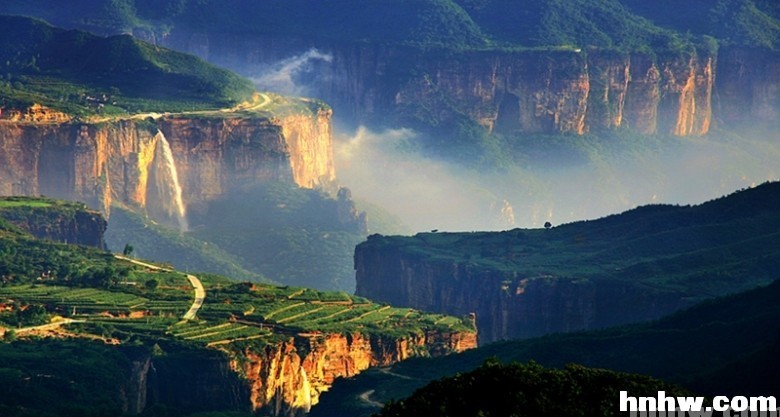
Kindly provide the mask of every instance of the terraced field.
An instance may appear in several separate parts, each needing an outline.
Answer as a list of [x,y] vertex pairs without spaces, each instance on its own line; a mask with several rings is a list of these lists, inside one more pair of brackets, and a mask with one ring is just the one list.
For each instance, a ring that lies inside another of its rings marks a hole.
[[22,301],[28,304],[43,304],[55,310],[72,311],[72,315],[81,314],[91,314],[103,312],[116,313],[128,313],[149,308],[149,299],[133,294],[103,290],[92,288],[75,288],[60,286],[36,285],[22,285],[18,286],[0,287],[0,300],[5,302],[14,301]]
[[340,292],[325,292],[308,289],[233,282],[220,277],[203,276],[202,281],[207,290],[203,306],[194,320],[181,320],[193,301],[193,290],[184,274],[148,264],[137,262],[128,278],[108,288],[77,288],[47,283],[0,287],[0,305],[43,305],[51,317],[62,316],[73,320],[64,321],[58,330],[119,341],[149,338],[164,338],[209,347],[216,347],[244,341],[269,342],[300,333],[357,332],[379,332],[401,337],[418,333],[423,329],[447,331],[471,329],[467,320],[374,303],[364,298]]

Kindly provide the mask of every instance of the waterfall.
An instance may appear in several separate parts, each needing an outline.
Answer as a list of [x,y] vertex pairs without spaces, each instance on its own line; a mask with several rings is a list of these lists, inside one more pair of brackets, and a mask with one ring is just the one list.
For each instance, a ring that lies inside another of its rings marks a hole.
[[169,143],[162,132],[158,130],[155,136],[156,144],[153,167],[154,173],[154,185],[156,189],[158,198],[158,203],[163,215],[172,220],[175,220],[182,231],[187,230],[186,210],[182,198],[182,190],[179,180],[174,158]]

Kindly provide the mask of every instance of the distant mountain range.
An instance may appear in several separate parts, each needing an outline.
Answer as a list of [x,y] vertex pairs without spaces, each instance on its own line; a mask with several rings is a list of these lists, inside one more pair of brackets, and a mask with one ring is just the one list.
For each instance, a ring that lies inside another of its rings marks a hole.
[[0,8],[0,13],[33,15],[67,27],[78,27],[102,33],[132,32],[164,34],[173,30],[193,30],[242,34],[279,34],[291,36],[332,38],[349,41],[474,48],[512,47],[591,46],[629,50],[675,48],[692,40],[689,36],[711,36],[726,43],[747,46],[775,47],[780,37],[780,10],[772,0],[699,0],[682,3],[670,0],[650,3],[637,0],[516,1],[506,0],[475,0],[357,1],[322,1],[304,0],[256,2],[247,0],[207,1],[168,0],[164,1],[138,0],[104,1],[75,0],[66,4],[52,0],[7,0]]
[[192,56],[156,46],[126,35],[103,37],[81,31],[56,28],[40,20],[20,17],[0,16],[0,62],[5,63],[0,75],[0,107],[5,108],[6,114],[12,109],[24,109],[35,103],[75,116],[98,114],[109,115],[154,111],[165,112],[223,108],[251,98],[254,88],[249,81]]

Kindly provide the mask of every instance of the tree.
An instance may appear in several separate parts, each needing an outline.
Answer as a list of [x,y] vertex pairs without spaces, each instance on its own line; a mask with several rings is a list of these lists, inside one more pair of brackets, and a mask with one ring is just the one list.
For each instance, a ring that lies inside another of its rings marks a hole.
[[155,291],[157,288],[159,284],[157,280],[155,279],[150,279],[145,282],[145,286],[147,290],[151,291]]
[[123,255],[129,257],[130,255],[131,257],[134,250],[134,247],[128,243],[127,243],[124,248],[123,251]]
[[3,341],[4,339],[4,341],[9,343],[15,341],[17,338],[15,330],[12,329],[8,329],[4,335]]

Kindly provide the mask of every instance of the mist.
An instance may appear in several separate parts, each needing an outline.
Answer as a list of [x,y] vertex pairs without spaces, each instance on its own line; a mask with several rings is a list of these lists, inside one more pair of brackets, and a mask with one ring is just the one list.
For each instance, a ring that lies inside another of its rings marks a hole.
[[352,132],[337,132],[335,140],[335,158],[338,180],[352,190],[354,197],[382,207],[398,217],[413,231],[467,231],[541,227],[548,221],[555,225],[606,216],[648,204],[698,204],[767,181],[778,179],[777,161],[780,156],[780,136],[749,137],[725,134],[714,134],[701,138],[648,138],[645,143],[608,143],[603,139],[588,137],[571,137],[577,146],[547,152],[543,161],[535,161],[501,172],[487,172],[468,169],[456,164],[421,156],[412,146],[419,133],[404,128],[373,131],[364,126]]
[[333,56],[313,48],[301,54],[295,55],[270,65],[257,68],[253,71],[254,75],[249,77],[258,89],[291,96],[310,96],[314,94],[309,87],[312,82],[302,82],[301,78],[319,75],[315,64],[322,63],[332,63]]
[[[382,208],[396,216],[412,231],[469,231],[543,227],[546,222],[558,225],[575,221],[599,218],[649,204],[697,204],[780,177],[776,161],[780,159],[780,134],[776,131],[733,133],[715,131],[704,137],[622,137],[615,133],[599,136],[562,136],[541,151],[533,149],[524,156],[524,150],[517,151],[517,165],[499,172],[470,169],[457,163],[425,156],[419,149],[420,133],[405,127],[377,130],[364,126],[354,127],[354,121],[338,119],[334,126],[334,153],[337,178],[340,184],[351,189],[354,198]],[[272,64],[247,70],[258,89],[296,96],[318,96],[318,86],[325,85],[323,78],[332,76],[333,55],[312,48]],[[334,113],[337,120],[340,114],[337,106]]]

